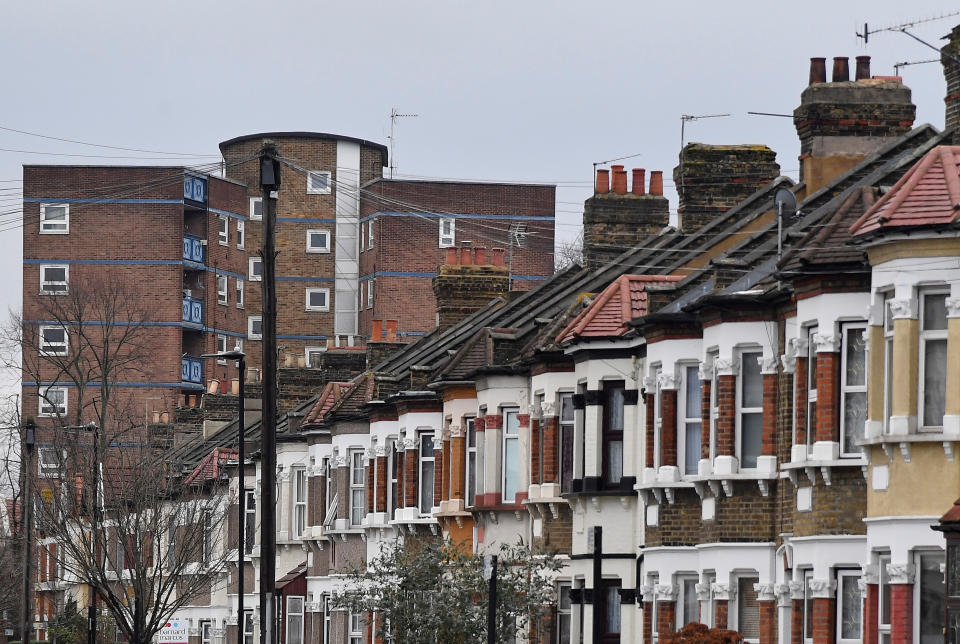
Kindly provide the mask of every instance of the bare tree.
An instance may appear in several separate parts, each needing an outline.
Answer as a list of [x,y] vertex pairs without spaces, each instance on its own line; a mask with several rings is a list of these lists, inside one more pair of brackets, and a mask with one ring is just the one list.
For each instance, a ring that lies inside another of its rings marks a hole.
[[558,242],[555,252],[555,270],[559,271],[575,264],[583,266],[583,253],[582,249],[583,243],[583,230],[581,229],[576,239],[564,242]]
[[133,644],[147,644],[182,606],[207,603],[212,592],[226,581],[229,548],[224,537],[229,504],[226,481],[218,477],[197,476],[186,483],[168,476],[166,465],[149,444],[127,445],[112,450],[101,478],[97,473],[104,460],[99,453],[97,438],[80,429],[59,432],[56,443],[57,463],[49,461],[31,474],[38,476],[36,505],[38,537],[53,537],[58,544],[56,560],[62,578],[69,583],[85,585],[97,594],[104,609],[113,617],[119,631]]

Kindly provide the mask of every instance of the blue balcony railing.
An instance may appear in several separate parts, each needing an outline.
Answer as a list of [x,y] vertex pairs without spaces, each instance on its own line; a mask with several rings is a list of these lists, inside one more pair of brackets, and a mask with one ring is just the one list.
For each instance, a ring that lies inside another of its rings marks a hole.
[[189,357],[183,357],[181,361],[181,381],[196,384],[203,384],[203,379],[202,361],[199,358]]
[[183,322],[186,322],[201,325],[203,324],[203,301],[190,297],[184,297],[182,305],[182,316]]
[[192,236],[184,236],[183,241],[183,259],[199,263],[205,263],[205,247],[200,238]]

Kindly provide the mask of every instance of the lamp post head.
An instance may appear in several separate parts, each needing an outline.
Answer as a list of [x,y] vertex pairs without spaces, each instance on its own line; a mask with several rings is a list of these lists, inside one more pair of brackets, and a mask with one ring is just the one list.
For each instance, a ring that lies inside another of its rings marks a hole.
[[212,358],[235,360],[243,360],[245,357],[245,353],[238,349],[233,349],[235,350],[222,352],[206,354],[201,354],[200,357],[205,359]]

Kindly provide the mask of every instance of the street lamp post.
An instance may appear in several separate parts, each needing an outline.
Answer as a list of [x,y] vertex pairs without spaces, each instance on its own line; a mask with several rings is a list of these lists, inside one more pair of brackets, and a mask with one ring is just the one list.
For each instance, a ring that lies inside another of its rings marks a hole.
[[246,490],[244,481],[245,473],[245,394],[244,390],[245,372],[245,354],[237,347],[233,351],[211,354],[202,354],[202,358],[217,358],[223,360],[236,360],[239,378],[238,401],[238,452],[239,474],[239,497],[237,523],[238,539],[237,567],[238,571],[237,638],[237,644],[243,644],[242,640],[245,627],[244,602],[244,577],[245,541]]

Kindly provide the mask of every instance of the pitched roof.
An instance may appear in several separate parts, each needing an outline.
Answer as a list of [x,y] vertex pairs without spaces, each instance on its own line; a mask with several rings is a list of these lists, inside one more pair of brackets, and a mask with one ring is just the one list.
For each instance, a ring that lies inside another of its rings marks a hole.
[[619,277],[603,290],[598,297],[557,335],[556,341],[561,344],[569,343],[578,338],[605,338],[620,337],[631,330],[626,324],[631,320],[646,314],[648,301],[646,288],[649,284],[679,281],[681,276],[625,274]]
[[304,419],[302,425],[317,423],[322,422],[324,417],[342,397],[354,387],[354,384],[349,382],[329,382],[324,386],[315,402]]
[[238,451],[232,448],[216,447],[200,462],[189,476],[185,479],[184,484],[188,485],[194,482],[200,482],[219,478],[221,466],[229,461],[236,461],[239,456]]
[[879,200],[850,227],[850,232],[854,237],[884,230],[901,230],[906,228],[945,225],[955,223],[960,212],[960,146],[940,145],[931,150],[917,163]]

